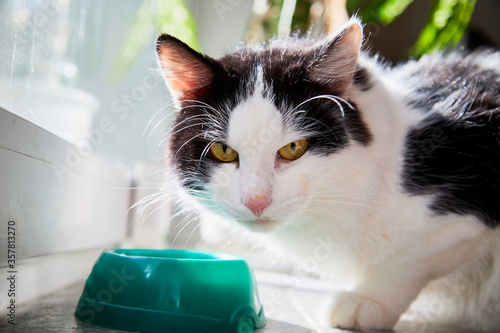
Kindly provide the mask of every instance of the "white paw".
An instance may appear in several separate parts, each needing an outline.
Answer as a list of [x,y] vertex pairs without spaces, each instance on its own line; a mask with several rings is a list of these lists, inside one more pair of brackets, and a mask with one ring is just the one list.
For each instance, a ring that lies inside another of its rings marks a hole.
[[368,329],[387,330],[392,329],[398,320],[400,313],[392,313],[381,303],[354,293],[348,292],[342,292],[335,295],[330,317],[330,325],[334,327],[346,329]]

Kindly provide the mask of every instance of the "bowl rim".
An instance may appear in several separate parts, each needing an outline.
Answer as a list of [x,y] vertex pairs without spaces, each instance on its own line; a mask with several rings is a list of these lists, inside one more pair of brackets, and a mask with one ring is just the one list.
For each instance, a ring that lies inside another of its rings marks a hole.
[[162,260],[187,261],[190,262],[196,261],[203,262],[218,261],[216,262],[225,261],[246,261],[243,257],[233,254],[217,252],[180,249],[145,249],[121,248],[119,249],[112,249],[105,252],[104,253],[121,257],[135,259],[144,258]]

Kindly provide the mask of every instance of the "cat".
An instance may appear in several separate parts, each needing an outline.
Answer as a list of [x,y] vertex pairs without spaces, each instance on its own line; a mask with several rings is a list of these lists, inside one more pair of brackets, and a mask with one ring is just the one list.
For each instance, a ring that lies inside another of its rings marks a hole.
[[[328,258],[318,263],[321,275],[348,280],[353,287],[333,295],[328,320],[331,326],[350,329],[391,329],[418,296],[435,295],[444,306],[437,321],[488,331],[500,327],[500,110],[500,54],[486,50],[468,54],[462,52],[433,54],[391,68],[363,50],[363,28],[359,20],[353,17],[335,34],[319,40],[292,37],[273,40],[266,45],[244,46],[217,59],[199,53],[171,35],[161,35],[157,42],[158,61],[177,110],[175,125],[169,134],[168,159],[184,191],[205,209],[230,219],[254,232],[272,234],[276,244],[299,260],[315,255],[318,239],[324,237],[338,245]],[[451,298],[448,287],[457,281],[463,282]]]

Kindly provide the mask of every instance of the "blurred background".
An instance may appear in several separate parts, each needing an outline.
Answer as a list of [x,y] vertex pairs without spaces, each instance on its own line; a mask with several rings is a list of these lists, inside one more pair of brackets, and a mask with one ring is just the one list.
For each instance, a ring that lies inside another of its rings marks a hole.
[[[78,145],[87,145],[93,128],[97,127],[103,118],[113,121],[113,130],[100,140],[97,136],[91,142],[92,150],[132,167],[139,160],[157,161],[160,150],[158,145],[169,121],[164,121],[154,130],[158,120],[171,111],[168,96],[157,70],[154,50],[156,38],[160,32],[176,35],[195,48],[212,56],[219,56],[241,42],[259,43],[274,36],[292,33],[306,34],[318,37],[328,31],[326,19],[328,4],[337,1],[305,0],[189,0],[147,0],[143,1],[123,0],[98,1],[94,0],[1,0],[0,8],[0,106],[46,128]],[[366,25],[367,44],[372,53],[379,53],[384,59],[395,62],[442,47],[459,43],[473,49],[481,45],[500,46],[499,26],[500,2],[493,0],[472,1],[468,0],[347,0],[348,13],[360,15]]]
[[[293,34],[318,38],[333,31],[347,15],[359,15],[365,24],[366,48],[392,64],[443,48],[456,47],[474,49],[483,46],[499,47],[500,43],[500,2],[496,0],[346,0],[143,0],[0,0],[0,222],[15,221],[22,235],[17,244],[18,263],[25,272],[23,300],[28,300],[81,279],[102,249],[117,246],[152,247],[191,247],[200,243],[196,228],[181,214],[171,219],[177,209],[162,201],[160,194],[165,184],[162,162],[165,136],[173,118],[171,101],[156,63],[155,42],[160,32],[175,35],[196,49],[214,57],[224,54],[240,43],[261,43],[275,36]],[[0,270],[6,271],[6,228],[0,225]],[[159,198],[139,214],[128,208],[146,198]],[[61,274],[60,268],[69,264],[80,266],[74,272]],[[6,293],[0,289],[0,302]],[[171,227],[164,223],[172,220]]]
[[[147,0],[143,1],[125,0],[103,1],[91,0],[23,0],[15,1],[1,0],[0,5],[0,106],[42,126],[78,145],[87,145],[90,138],[92,150],[132,167],[139,160],[157,161],[160,150],[158,145],[169,121],[164,121],[157,127],[158,120],[171,111],[168,96],[157,70],[154,50],[155,40],[159,33],[170,33],[184,40],[193,47],[212,56],[219,56],[241,42],[259,43],[277,35],[285,35],[291,32],[319,37],[327,31],[328,4],[339,1],[303,0],[189,0]],[[366,25],[367,44],[372,53],[380,53],[383,59],[395,62],[442,47],[459,43],[473,49],[481,45],[500,46],[499,25],[500,2],[493,0],[472,1],[468,0],[347,0],[348,13],[360,15]],[[90,136],[103,118],[113,122],[113,130],[102,138]]]

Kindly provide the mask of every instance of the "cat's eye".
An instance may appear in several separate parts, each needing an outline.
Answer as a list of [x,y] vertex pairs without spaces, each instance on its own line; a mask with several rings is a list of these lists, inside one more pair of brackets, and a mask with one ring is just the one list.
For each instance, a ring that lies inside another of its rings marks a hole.
[[288,160],[295,160],[299,158],[306,152],[308,145],[308,140],[306,139],[301,139],[292,142],[284,146],[278,150],[278,155],[282,158]]
[[222,143],[217,142],[217,143],[212,144],[210,150],[213,156],[218,160],[222,162],[230,162],[235,161],[238,156],[237,152],[227,145]]

